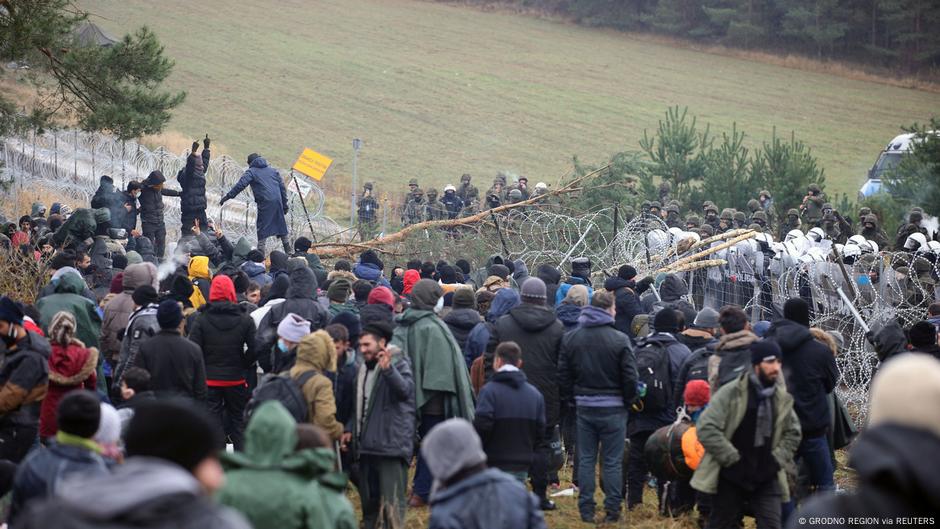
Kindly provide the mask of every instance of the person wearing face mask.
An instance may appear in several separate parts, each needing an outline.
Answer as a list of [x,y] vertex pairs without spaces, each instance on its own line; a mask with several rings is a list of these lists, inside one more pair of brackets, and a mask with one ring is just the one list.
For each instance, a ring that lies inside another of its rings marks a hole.
[[41,403],[48,390],[48,358],[51,352],[51,346],[45,338],[24,328],[24,312],[10,297],[3,296],[0,300],[0,336],[5,347],[5,358],[0,371],[0,458],[16,463],[21,462],[37,438]]
[[890,245],[887,235],[879,225],[878,217],[876,215],[869,213],[862,218],[861,228],[859,234],[866,238],[868,240],[873,241],[877,244],[879,248],[886,248]]
[[258,361],[265,372],[279,373],[290,369],[296,361],[297,345],[303,337],[310,333],[310,322],[295,313],[289,313],[277,326],[277,340],[269,356],[260,353]]
[[[474,406],[469,375],[466,369],[462,351],[446,325],[436,314],[434,310],[443,296],[443,290],[435,280],[423,279],[415,284],[411,296],[412,305],[397,320],[399,325],[395,330],[391,343],[401,349],[411,360],[414,367],[416,403],[419,417],[418,430],[419,438],[427,434],[431,428],[447,419],[457,417],[472,421],[474,416]],[[417,464],[410,504],[415,507],[427,504],[431,490],[431,475],[423,459],[419,457]]]

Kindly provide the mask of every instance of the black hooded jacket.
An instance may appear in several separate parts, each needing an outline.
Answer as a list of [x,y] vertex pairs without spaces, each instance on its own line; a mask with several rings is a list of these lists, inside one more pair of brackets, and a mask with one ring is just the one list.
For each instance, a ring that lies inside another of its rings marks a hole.
[[536,276],[546,284],[547,293],[546,298],[553,301],[555,299],[557,290],[561,279],[561,275],[558,269],[548,264],[543,264],[538,267],[536,271]]
[[139,204],[139,212],[142,225],[164,225],[164,207],[163,196],[177,197],[181,197],[181,192],[164,187],[158,188],[145,183],[141,188],[141,192],[138,198]]
[[467,339],[472,329],[483,320],[479,313],[475,310],[470,308],[453,309],[444,317],[443,321],[447,325],[458,344],[461,348],[462,353],[466,356],[467,350]]
[[202,349],[207,381],[235,381],[244,379],[244,372],[255,362],[255,325],[250,316],[244,312],[238,304],[225,301],[215,301],[207,304],[199,309],[188,338]]
[[187,157],[186,166],[178,175],[178,180],[182,189],[181,194],[181,209],[183,213],[203,213],[207,207],[205,170],[208,168],[210,159],[210,149],[203,149],[201,154],[202,162],[202,170],[196,164],[197,156],[194,152]]
[[839,376],[833,353],[828,347],[812,337],[809,328],[790,320],[782,319],[772,325],[764,339],[775,339],[780,346],[783,354],[783,370],[788,390],[794,399],[794,408],[799,418],[804,439],[820,436],[825,433],[830,424],[831,418],[827,395],[833,391]]
[[[816,495],[810,498],[799,512],[800,520],[807,519],[844,520],[873,518],[878,521],[864,525],[879,525],[884,518],[894,521],[899,517],[908,519],[932,518],[935,525],[940,517],[940,458],[925,455],[940,453],[940,438],[928,431],[898,425],[882,424],[865,431],[854,444],[851,450],[849,464],[856,472],[859,482],[856,491],[840,494]],[[797,516],[792,516],[788,527],[794,528],[806,526],[797,524]],[[843,521],[838,527],[858,527]]]
[[604,284],[604,288],[609,291],[615,293],[615,299],[616,313],[614,326],[619,331],[626,334],[632,338],[634,338],[631,326],[634,317],[643,313],[643,309],[641,305],[639,297],[636,292],[636,283],[632,280],[626,280],[619,277],[615,276],[607,279]]
[[524,361],[521,367],[529,382],[541,392],[545,400],[546,412],[546,426],[551,427],[558,424],[559,411],[558,362],[564,327],[557,319],[553,310],[546,306],[524,303],[509,311],[495,322],[486,353],[491,356],[497,344],[506,341],[515,341],[522,349]]
[[268,355],[263,353],[271,350],[277,340],[277,327],[287,314],[293,313],[311,322],[311,332],[325,328],[329,321],[329,316],[327,312],[316,300],[317,292],[317,282],[312,270],[306,267],[301,267],[289,272],[290,285],[287,290],[284,302],[272,307],[259,324],[256,336],[256,350],[262,353],[259,357],[259,363],[264,370],[268,367],[265,360]]

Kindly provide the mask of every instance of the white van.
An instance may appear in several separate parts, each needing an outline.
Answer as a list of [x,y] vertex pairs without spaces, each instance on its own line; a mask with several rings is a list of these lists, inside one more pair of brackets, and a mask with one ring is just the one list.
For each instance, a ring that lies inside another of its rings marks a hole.
[[[882,191],[882,178],[885,174],[889,173],[898,166],[905,155],[909,154],[913,144],[916,140],[916,135],[912,133],[906,133],[895,137],[883,150],[873,166],[869,170],[867,180],[859,191],[858,196],[859,200],[878,193]],[[940,134],[935,131],[928,131],[928,134]]]

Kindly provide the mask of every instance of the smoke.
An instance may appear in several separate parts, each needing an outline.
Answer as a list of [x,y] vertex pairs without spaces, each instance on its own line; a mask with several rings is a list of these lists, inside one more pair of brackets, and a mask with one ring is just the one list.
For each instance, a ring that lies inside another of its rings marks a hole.
[[940,228],[940,218],[924,215],[924,217],[920,225],[928,231],[927,238],[930,241]]
[[189,255],[175,252],[176,248],[176,243],[169,243],[167,249],[171,257],[169,258],[159,265],[158,270],[158,280],[162,282],[163,280],[176,271],[179,266],[188,264],[188,256]]

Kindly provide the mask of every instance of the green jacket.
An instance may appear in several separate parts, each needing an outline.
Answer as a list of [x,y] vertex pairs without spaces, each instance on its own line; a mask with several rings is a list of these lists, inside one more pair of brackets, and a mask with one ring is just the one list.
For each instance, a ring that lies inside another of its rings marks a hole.
[[[721,469],[732,465],[740,459],[740,455],[730,440],[743,419],[747,407],[748,389],[748,371],[734,381],[724,385],[715,393],[696,424],[697,437],[705,450],[705,454],[691,481],[691,486],[698,491],[711,494],[716,494]],[[792,464],[792,460],[801,440],[799,419],[793,409],[793,399],[787,391],[782,378],[777,381],[774,397],[774,422],[772,438],[772,452],[779,465],[778,480],[784,503],[789,500],[789,488],[785,469]]]
[[82,342],[85,347],[99,347],[99,338],[102,321],[93,302],[86,298],[82,294],[87,286],[83,278],[76,273],[65,273],[58,280],[53,294],[42,298],[37,302],[36,307],[40,314],[40,326],[47,332],[55,314],[61,311],[69,312],[76,318],[76,338]]
[[409,308],[396,319],[398,326],[395,330],[391,345],[397,346],[411,359],[414,376],[416,399],[416,407],[419,413],[422,407],[432,396],[429,392],[440,392],[445,394],[445,414],[447,418],[464,418],[472,422],[475,408],[469,376],[461,349],[448,328],[432,311]]
[[351,505],[345,495],[346,477],[333,471],[335,459],[333,451],[328,448],[306,449],[294,452],[297,441],[296,424],[290,413],[278,402],[269,400],[255,411],[245,431],[245,452],[222,453],[222,462],[226,472],[226,484],[217,494],[218,501],[243,513],[256,529],[334,528],[343,529],[357,529],[357,524]]

